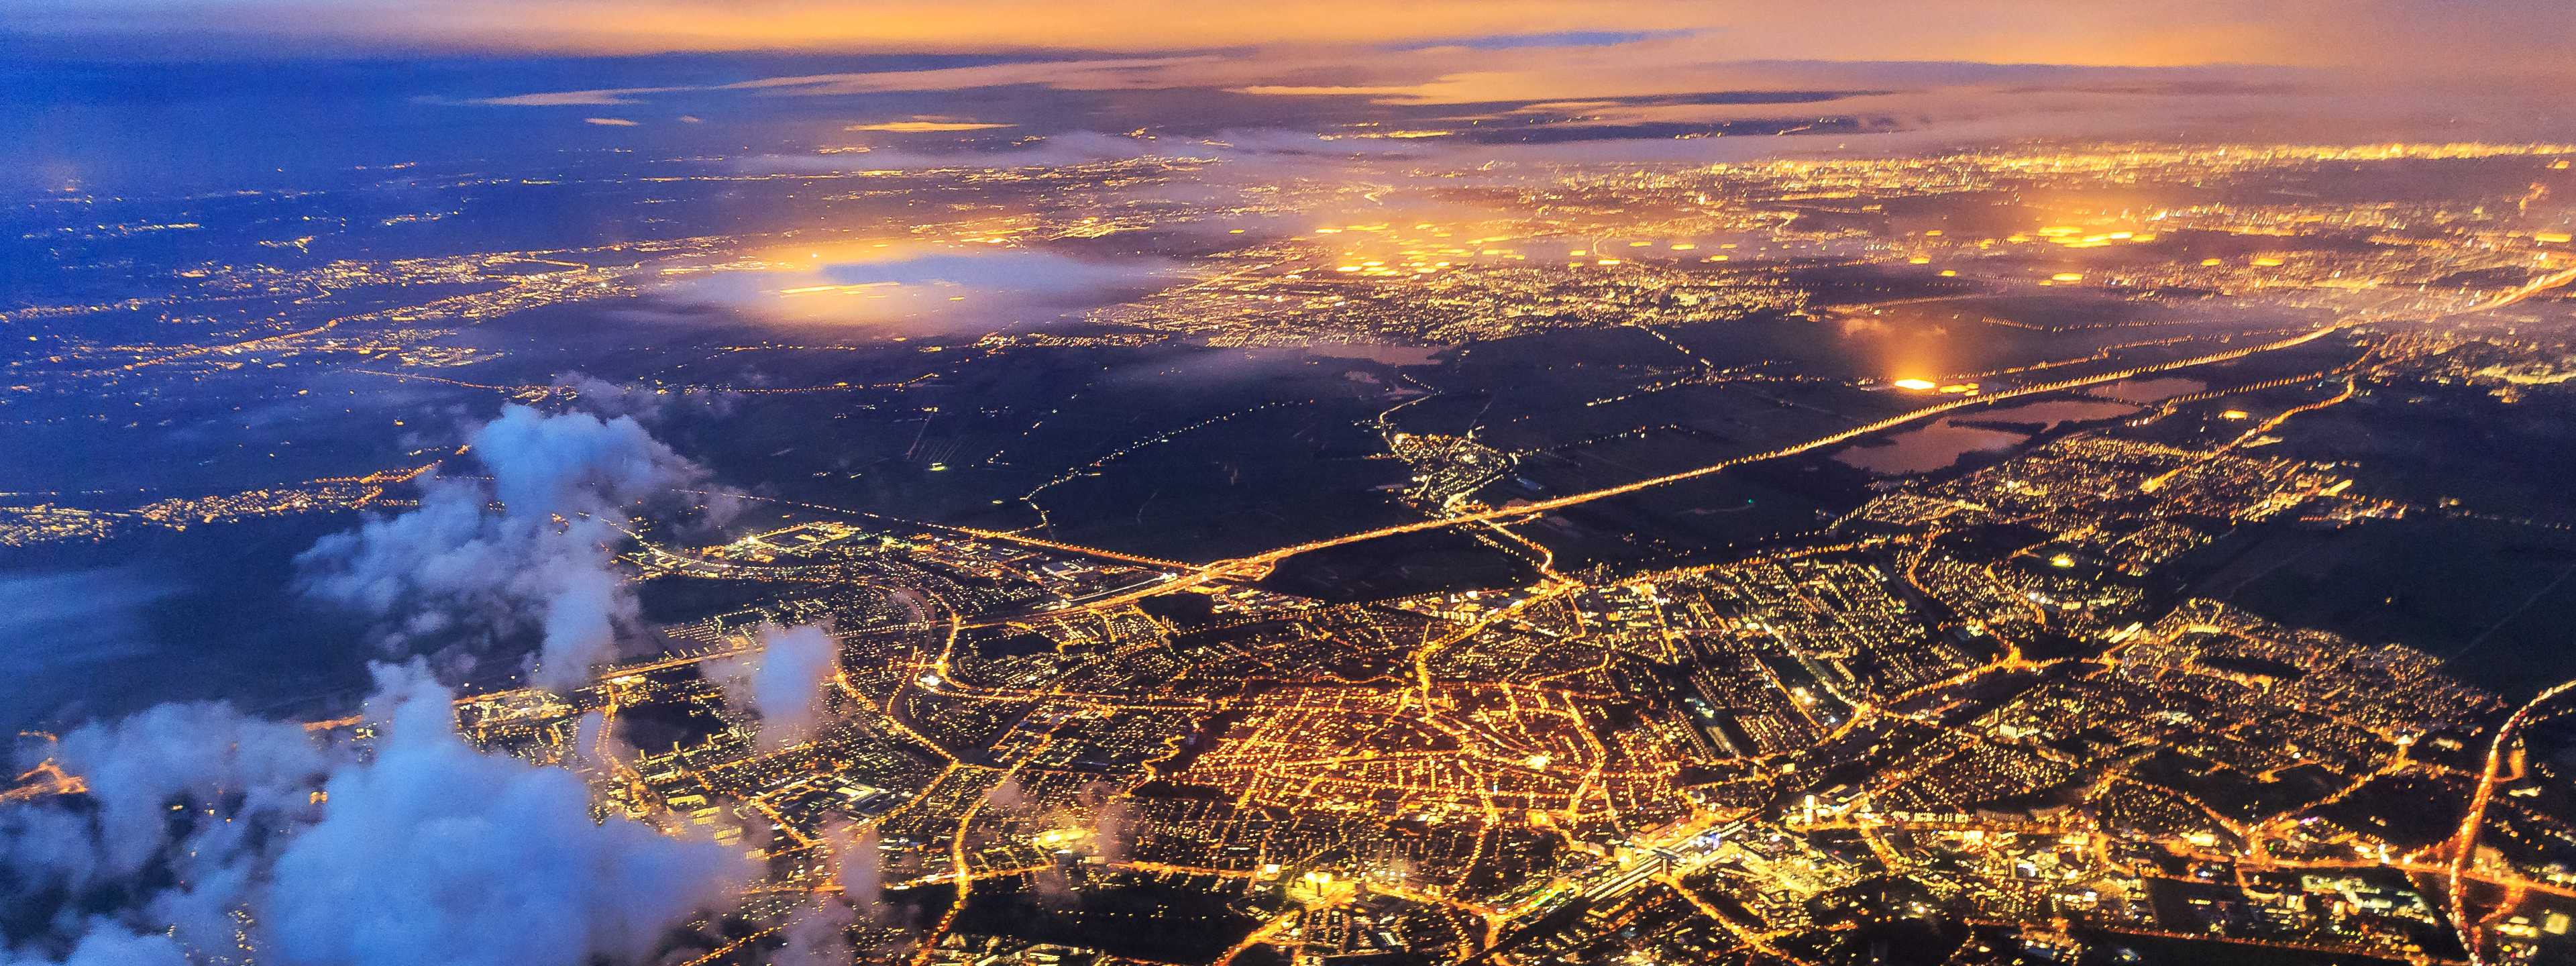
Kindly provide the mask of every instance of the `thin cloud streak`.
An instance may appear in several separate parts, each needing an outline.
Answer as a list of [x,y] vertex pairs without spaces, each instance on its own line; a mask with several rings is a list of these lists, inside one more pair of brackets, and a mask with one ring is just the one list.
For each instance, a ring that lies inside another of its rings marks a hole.
[[1142,55],[1301,46],[1369,47],[1382,54],[1457,47],[1482,53],[1529,44],[1623,48],[1693,33],[1713,57],[2167,66],[2226,63],[2375,68],[2423,76],[2453,71],[2495,76],[2569,73],[2560,45],[2576,31],[2576,7],[2556,0],[2283,0],[2250,6],[2235,0],[2141,0],[2120,4],[2073,4],[2052,0],[1994,0],[1941,4],[1899,0],[1853,0],[1825,16],[1811,8],[1752,0],[1556,2],[1552,0],[1437,0],[1392,6],[1355,0],[1308,0],[1291,10],[1163,0],[1068,5],[1047,0],[981,0],[966,5],[899,0],[854,7],[825,0],[786,0],[749,7],[710,0],[459,0],[447,3],[355,6],[304,0],[212,0],[176,7],[153,0],[96,0],[15,10],[8,33],[107,47],[116,40],[146,39],[197,52],[259,57],[337,50],[621,54],[687,51],[1021,52],[1053,49]]

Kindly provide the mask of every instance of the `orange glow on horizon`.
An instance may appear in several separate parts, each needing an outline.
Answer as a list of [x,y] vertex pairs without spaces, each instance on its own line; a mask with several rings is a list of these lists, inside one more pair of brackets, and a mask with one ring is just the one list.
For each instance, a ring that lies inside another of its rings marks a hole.
[[919,133],[976,131],[1011,128],[1016,125],[997,123],[918,120],[854,125],[847,126],[842,130],[852,132]]
[[[2289,4],[2258,18],[2207,0],[2163,0],[2117,5],[2008,0],[1966,5],[1864,0],[1851,16],[1819,17],[1809,8],[1744,0],[1711,0],[1683,5],[1647,0],[1568,4],[1545,0],[1436,0],[1394,5],[1343,0],[1309,0],[1287,9],[1160,0],[1067,4],[1046,0],[984,0],[963,4],[894,0],[860,5],[790,0],[745,6],[706,0],[559,0],[543,4],[474,0],[363,10],[274,0],[241,4],[246,17],[277,11],[244,35],[256,39],[302,38],[358,47],[608,55],[751,50],[958,53],[1203,51],[1258,48],[1261,57],[1205,57],[1237,87],[1316,77],[1320,48],[1345,47],[1331,62],[1345,68],[1417,59],[1444,61],[1449,70],[1354,72],[1353,86],[1403,87],[1464,70],[1560,78],[1592,73],[1593,87],[1617,74],[1710,86],[1709,67],[1742,62],[1950,62],[2128,67],[2186,67],[2227,64],[2367,68],[2414,65],[2419,74],[2569,75],[2554,33],[2519,5],[2446,5],[2437,30],[2407,29],[2409,16],[2354,17],[2337,4]],[[1496,71],[1491,51],[1459,43],[1469,39],[1580,34],[1641,34],[1623,43],[1568,41],[1557,50],[1588,55],[1560,65],[1538,57]],[[140,35],[184,29],[161,18],[139,16],[106,25],[81,10],[30,10],[17,26],[34,34]],[[1387,45],[1420,45],[1388,55]]]

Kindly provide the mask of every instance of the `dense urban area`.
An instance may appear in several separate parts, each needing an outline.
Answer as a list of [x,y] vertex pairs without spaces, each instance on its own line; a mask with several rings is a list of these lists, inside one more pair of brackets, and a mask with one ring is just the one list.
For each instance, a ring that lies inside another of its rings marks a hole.
[[[1117,156],[1044,164],[755,168],[675,157],[525,176],[393,170],[403,188],[125,199],[69,185],[7,218],[16,241],[73,267],[0,307],[0,428],[24,458],[0,472],[0,551],[85,568],[125,551],[232,571],[275,542],[279,582],[453,682],[453,726],[472,750],[579,777],[594,821],[718,847],[751,870],[649,943],[673,966],[834,961],[896,964],[2525,963],[2576,962],[2576,738],[2566,620],[2575,618],[2576,145],[2043,143],[1885,157],[1827,152],[1737,162],[1468,165],[1446,155],[1370,154],[1281,177],[1238,145],[1141,136]],[[461,547],[536,546],[598,567],[462,646],[387,601],[478,581],[455,554],[371,573],[393,532],[481,526]],[[6,809],[84,815],[81,718],[109,709],[67,687],[15,712],[28,734]],[[274,701],[316,745],[365,760],[388,732],[361,684],[288,674]],[[545,474],[511,458],[513,439],[581,423],[650,455]],[[570,586],[616,600],[614,644],[559,651]],[[196,962],[265,962],[242,912],[234,930],[171,933]],[[547,236],[545,199],[576,194],[620,213],[576,242]],[[1330,134],[1436,147],[1455,132],[1351,128]],[[0,891],[66,916],[83,892]],[[260,797],[176,802],[223,823]],[[512,206],[529,225],[439,233]],[[192,676],[144,657],[90,674]],[[308,807],[359,796],[334,777]]]

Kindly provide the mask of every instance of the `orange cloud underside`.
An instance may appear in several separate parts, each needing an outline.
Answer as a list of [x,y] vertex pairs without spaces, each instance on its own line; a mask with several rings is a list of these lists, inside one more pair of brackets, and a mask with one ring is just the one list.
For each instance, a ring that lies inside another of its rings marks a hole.
[[844,130],[854,132],[919,133],[976,131],[1008,128],[1014,125],[997,123],[934,121],[916,120],[853,125],[847,126]]
[[1190,0],[949,0],[773,0],[752,4],[715,0],[459,0],[356,12],[311,0],[279,0],[277,10],[294,12],[254,31],[479,48],[617,52],[684,50],[817,49],[987,51],[1043,48],[1138,52],[1240,47],[1414,43],[1462,38],[1578,31],[1692,31],[1708,59],[1926,60],[2148,66],[2218,63],[2352,66],[2547,57],[2576,24],[2576,4],[2464,4],[2430,0],[2270,0],[2257,11],[2238,0],[2137,0],[2127,3],[2071,3],[2064,0],[1852,0],[1831,9],[1763,0],[1419,0],[1317,0],[1277,4],[1227,4]]

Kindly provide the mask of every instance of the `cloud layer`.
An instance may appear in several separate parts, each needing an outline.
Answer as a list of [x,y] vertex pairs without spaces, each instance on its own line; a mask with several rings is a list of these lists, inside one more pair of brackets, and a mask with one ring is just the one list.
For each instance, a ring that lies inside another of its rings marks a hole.
[[447,477],[430,483],[417,509],[325,538],[298,558],[300,588],[312,597],[376,617],[378,643],[394,654],[435,654],[444,666],[478,672],[486,661],[520,662],[529,636],[539,641],[530,669],[541,686],[568,687],[585,680],[590,666],[617,655],[620,632],[636,622],[637,602],[612,566],[608,547],[624,537],[630,505],[703,479],[704,471],[655,440],[629,415],[604,420],[585,413],[549,415],[515,404],[471,435],[472,453],[491,474],[488,480]]
[[[421,660],[374,667],[373,733],[349,740],[206,703],[161,705],[123,720],[86,725],[18,757],[21,770],[46,759],[82,784],[82,792],[0,806],[0,966],[139,966],[257,959],[286,966],[587,966],[645,963],[679,924],[726,902],[756,872],[738,851],[712,842],[672,838],[635,821],[596,821],[588,788],[573,773],[479,752],[457,734],[453,695]],[[299,559],[305,592],[375,616],[380,643],[399,653],[436,653],[452,668],[473,672],[485,660],[525,661],[524,638],[538,639],[537,680],[568,687],[611,652],[637,608],[608,557],[632,505],[703,475],[627,416],[550,415],[514,405],[472,434],[470,449],[490,476],[434,481],[419,508],[323,540]],[[782,730],[810,729],[833,651],[821,632],[783,632],[752,688]]]
[[[667,284],[660,294],[675,301],[720,305],[772,322],[811,325],[851,325],[934,331],[1049,320],[1087,308],[1136,297],[1171,283],[1166,264],[1154,259],[1092,260],[1033,250],[938,249],[903,247],[836,246],[824,249],[778,253],[747,270],[728,270]],[[876,160],[845,161],[818,155],[808,160],[843,169],[867,170]],[[1030,164],[1070,163],[1051,154],[1049,160],[1026,160]]]
[[347,6],[299,0],[210,0],[177,6],[151,0],[96,0],[78,5],[37,5],[13,15],[13,30],[42,37],[156,39],[197,49],[296,48],[644,53],[681,50],[1009,51],[1052,48],[1144,54],[1224,48],[1342,46],[1404,49],[1445,44],[1483,49],[1529,37],[1591,38],[1697,32],[1719,56],[1854,60],[1917,60],[2134,65],[2229,63],[2492,69],[2543,61],[2576,29],[2576,12],[2556,0],[2282,0],[2253,6],[2229,0],[2147,0],[2118,4],[2007,0],[1936,4],[1894,0],[1856,0],[1822,16],[1814,8],[1749,0],[1554,2],[1550,0],[1438,0],[1394,6],[1350,0],[1307,0],[1287,8],[1154,0],[1074,5],[1034,0],[983,0],[967,5],[900,0],[856,7],[824,0],[782,0],[750,7],[711,0],[464,0],[435,4]]
[[712,842],[675,840],[630,821],[593,822],[587,790],[572,773],[478,753],[455,736],[449,693],[416,667],[379,673],[380,695],[391,723],[374,762],[334,773],[323,789],[329,800],[321,821],[296,835],[278,857],[264,909],[274,948],[283,962],[375,966],[580,966],[596,958],[639,963],[691,912],[718,904],[748,879],[741,856]]
[[588,790],[570,773],[475,751],[455,731],[451,694],[416,664],[379,667],[369,715],[384,724],[369,747],[323,742],[298,725],[249,718],[218,704],[171,705],[65,735],[52,757],[88,784],[88,796],[23,803],[0,810],[0,905],[12,909],[0,964],[176,964],[188,950],[205,958],[238,959],[240,929],[267,961],[294,966],[572,966],[643,962],[679,923],[731,896],[753,872],[737,852],[710,842],[675,839],[626,820],[593,821]]
[[810,740],[823,720],[825,688],[838,667],[838,647],[824,627],[814,624],[785,629],[773,624],[759,629],[761,649],[755,654],[709,663],[708,673],[723,690],[728,705],[758,718],[757,744],[764,749],[779,749]]

